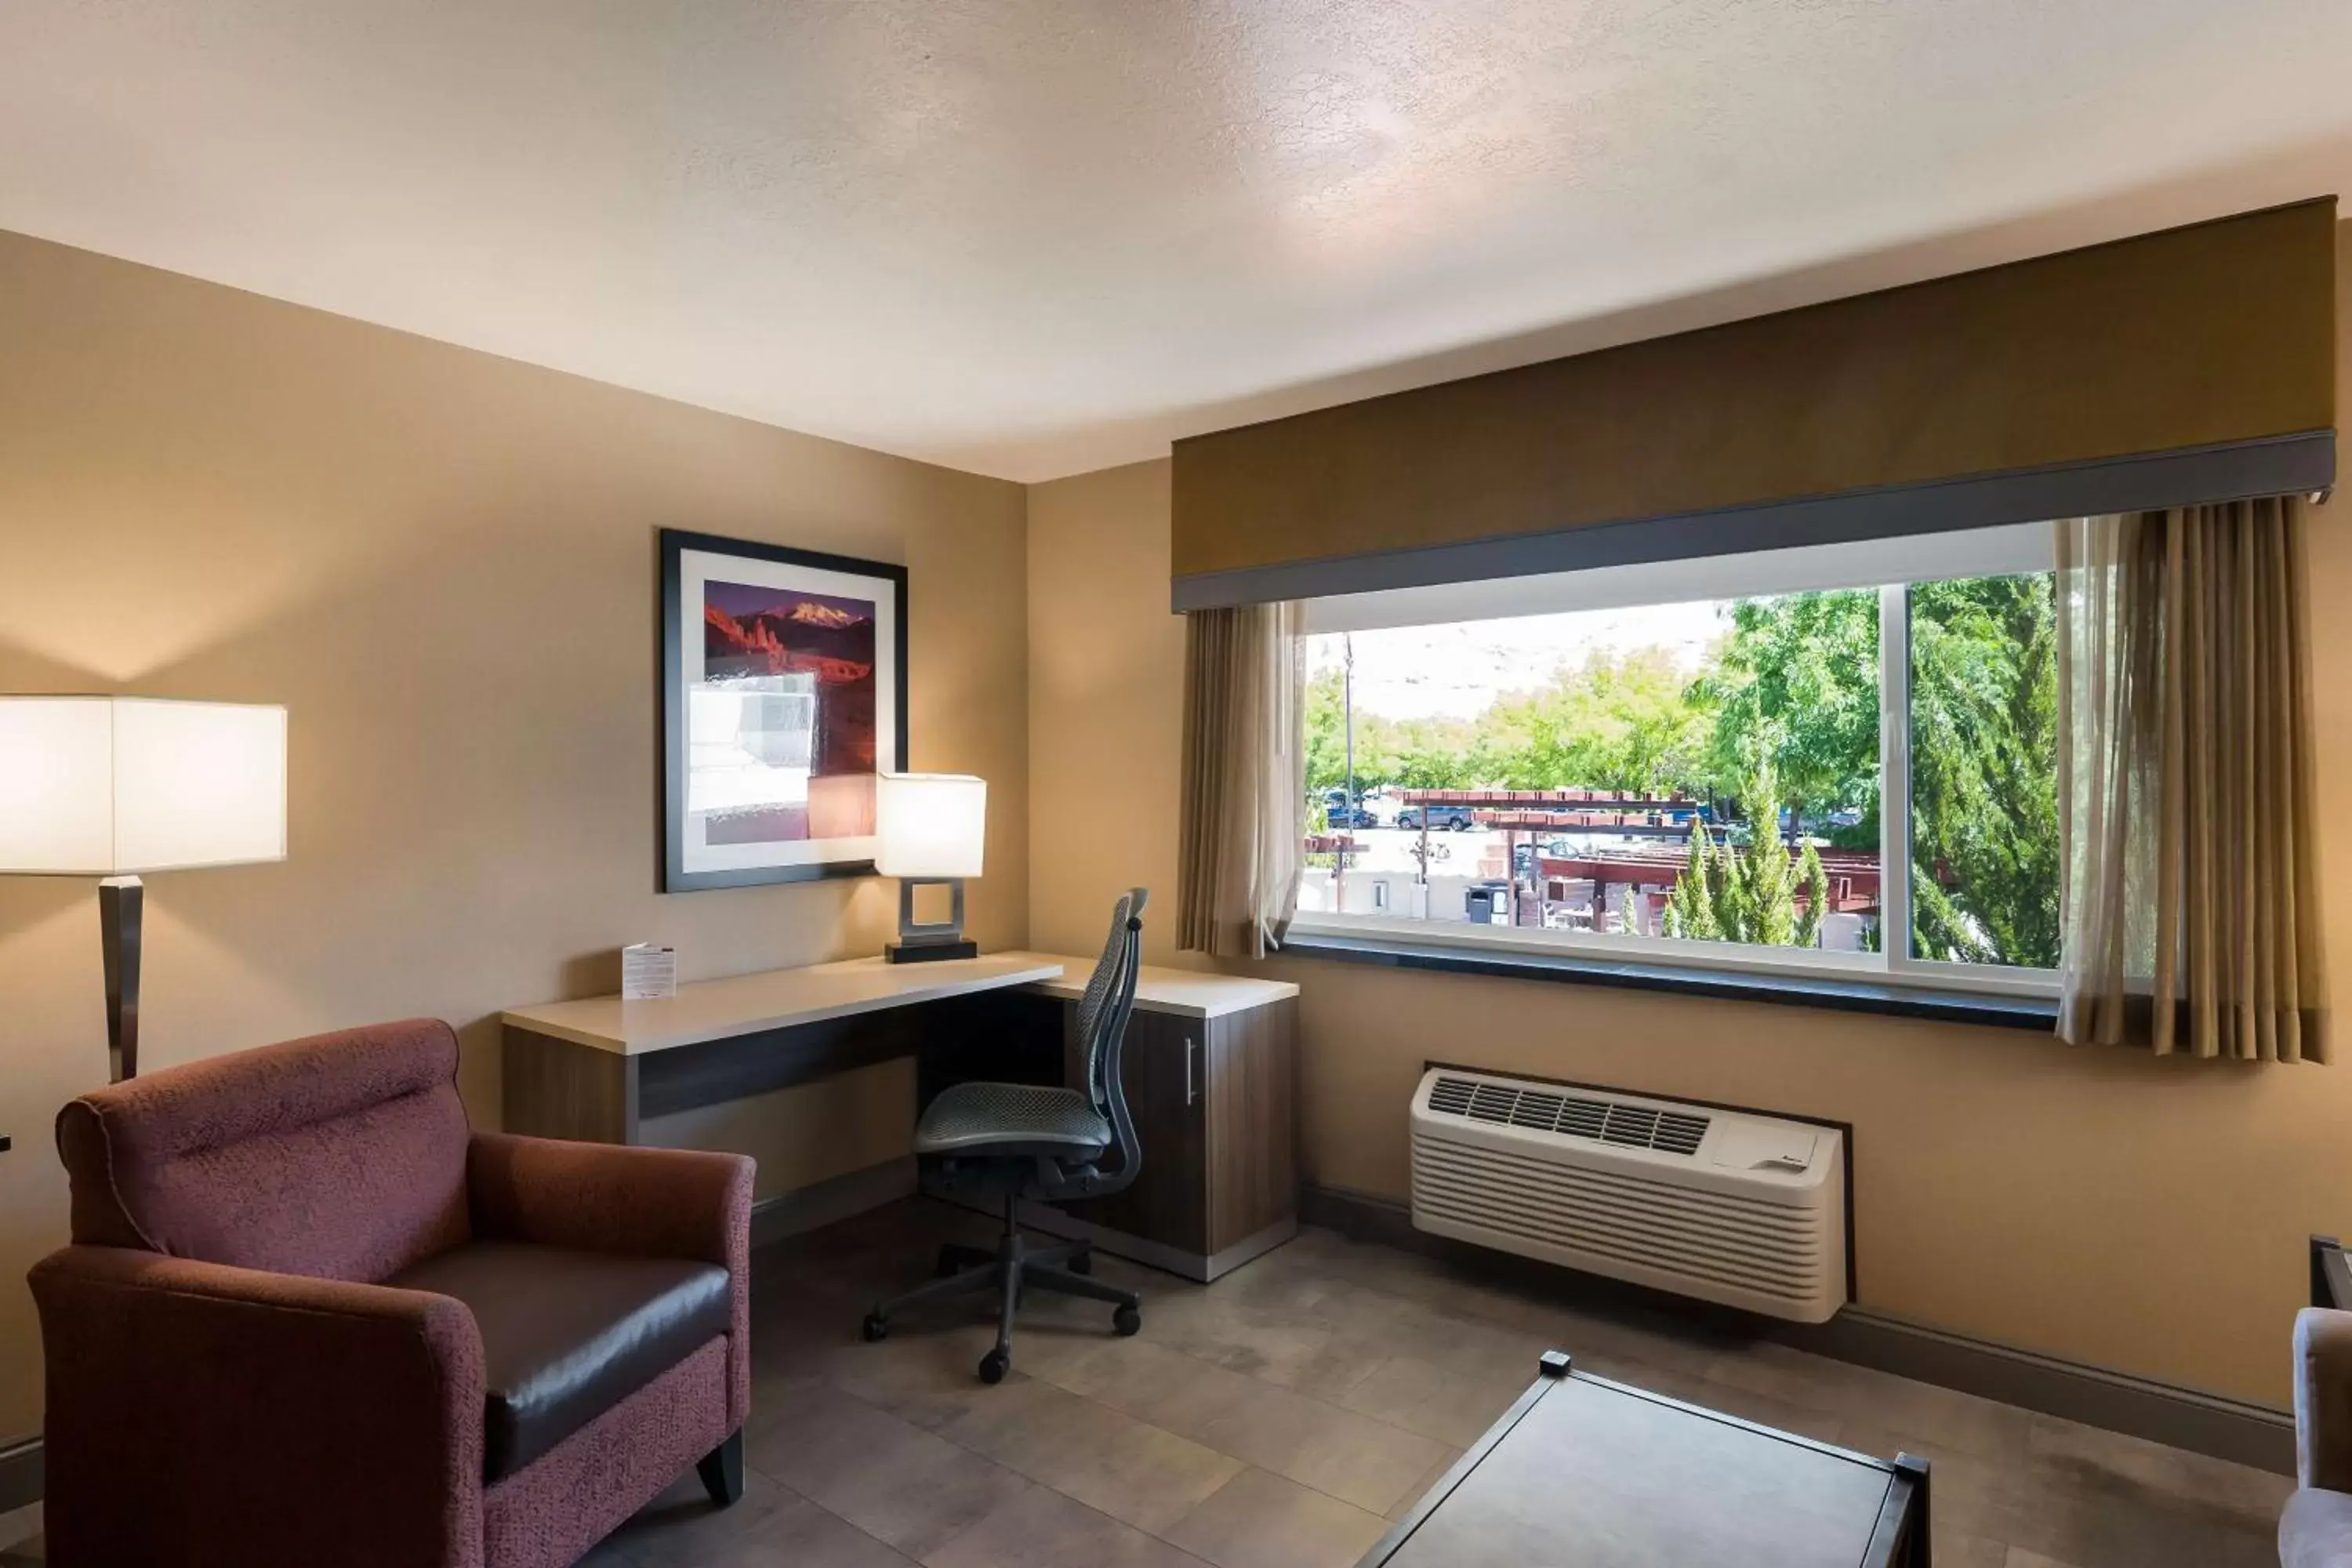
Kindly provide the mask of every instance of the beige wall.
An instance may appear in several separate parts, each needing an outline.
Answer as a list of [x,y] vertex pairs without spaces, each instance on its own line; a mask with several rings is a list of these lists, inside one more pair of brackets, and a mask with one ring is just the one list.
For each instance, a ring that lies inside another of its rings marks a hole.
[[[888,886],[868,879],[663,896],[656,894],[655,529],[667,524],[905,563],[909,567],[912,763],[982,773],[993,786],[988,875],[971,895],[980,940],[1014,944],[1026,935],[1024,507],[1021,489],[781,431],[35,241],[0,235],[0,691],[109,690],[286,703],[291,714],[290,858],[281,864],[150,879],[144,1059],[156,1067],[319,1029],[416,1013],[450,1018],[466,1038],[465,1089],[478,1121],[497,1120],[495,1009],[613,987],[622,942],[673,941],[690,977],[877,950],[895,914]],[[0,878],[0,1130],[16,1142],[0,1160],[0,1440],[38,1426],[38,1343],[23,1270],[65,1234],[65,1187],[47,1132],[56,1107],[107,1074],[92,883]],[[905,1152],[907,1095],[855,1081],[783,1096],[763,1146],[771,1191]]]
[[[1885,1313],[2219,1393],[2280,1405],[2288,1399],[2287,1331],[2305,1289],[2305,1235],[2352,1230],[2352,1045],[2336,1067],[2270,1068],[2173,1061],[2067,1047],[2031,1035],[1617,990],[1415,973],[1297,960],[1267,966],[1302,986],[1304,1170],[1311,1182],[1401,1199],[1407,1190],[1405,1105],[1428,1058],[1835,1117],[1853,1122],[1860,1300]],[[1075,942],[1108,889],[1130,876],[1172,877],[1181,640],[1161,572],[1169,552],[1167,465],[1149,463],[1031,489],[1033,933]],[[2325,614],[2315,627],[2322,816],[2332,826],[2352,818],[2352,621]],[[2322,610],[2352,599],[2352,521],[2341,500],[2314,515],[2311,595]],[[2352,985],[2352,834],[2336,829],[2323,845],[2334,973]]]
[[1113,902],[1129,886],[1145,886],[1153,897],[1145,917],[1145,959],[1157,964],[1181,962],[1173,947],[1183,622],[1170,612],[1169,463],[1160,459],[1030,487],[1028,506],[1030,620],[1030,772],[1038,784],[1031,797],[1031,942],[1043,952],[1087,954],[1101,949]]

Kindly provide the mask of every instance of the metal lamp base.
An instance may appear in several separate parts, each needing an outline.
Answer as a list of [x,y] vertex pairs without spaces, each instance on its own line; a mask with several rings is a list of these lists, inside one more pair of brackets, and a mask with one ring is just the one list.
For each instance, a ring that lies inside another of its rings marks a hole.
[[[902,878],[900,883],[899,941],[887,945],[884,958],[891,963],[929,962],[978,957],[977,943],[961,936],[964,910],[964,885],[962,878]],[[950,917],[945,921],[921,922],[914,915],[915,889],[926,885],[949,887],[951,890]]]
[[885,955],[887,962],[900,963],[976,958],[980,954],[976,942],[967,939],[959,939],[951,941],[923,942],[893,942],[886,945]]
[[120,1083],[136,1076],[138,1064],[139,1009],[143,885],[136,875],[102,879],[99,888],[103,972],[112,1082]]

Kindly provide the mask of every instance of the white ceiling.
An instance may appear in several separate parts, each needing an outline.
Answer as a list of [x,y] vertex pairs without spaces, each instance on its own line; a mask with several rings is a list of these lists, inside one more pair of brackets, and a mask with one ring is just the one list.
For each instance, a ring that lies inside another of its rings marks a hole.
[[2352,185],[2352,0],[9,0],[0,6],[0,226],[777,424],[1025,480],[1160,454],[1176,435]]

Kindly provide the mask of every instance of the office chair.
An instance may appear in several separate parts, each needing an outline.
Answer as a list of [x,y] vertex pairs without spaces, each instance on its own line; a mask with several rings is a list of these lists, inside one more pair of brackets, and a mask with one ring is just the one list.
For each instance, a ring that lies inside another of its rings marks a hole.
[[[1076,1024],[1087,1058],[1086,1089],[972,1081],[947,1089],[926,1108],[915,1133],[915,1150],[952,1185],[1002,1194],[1004,1229],[993,1251],[949,1244],[940,1251],[940,1279],[875,1308],[863,1323],[867,1341],[886,1338],[893,1313],[923,1301],[994,1290],[1001,1302],[996,1343],[978,1364],[985,1384],[999,1384],[1010,1367],[1012,1330],[1023,1290],[1026,1286],[1115,1304],[1114,1330],[1123,1337],[1140,1330],[1139,1296],[1088,1279],[1092,1245],[1085,1241],[1033,1248],[1018,1231],[1017,1208],[1024,1198],[1057,1202],[1114,1194],[1134,1182],[1143,1156],[1125,1096],[1120,1059],[1139,977],[1140,918],[1149,892],[1136,887],[1117,900],[1106,945],[1078,1005]],[[1103,1157],[1116,1152],[1118,1164],[1105,1172]]]

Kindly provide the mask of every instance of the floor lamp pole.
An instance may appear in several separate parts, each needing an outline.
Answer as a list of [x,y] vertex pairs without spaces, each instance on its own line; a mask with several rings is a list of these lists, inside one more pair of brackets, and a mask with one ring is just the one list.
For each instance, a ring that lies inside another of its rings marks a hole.
[[138,1022],[143,883],[136,875],[104,879],[99,888],[108,1031],[112,1082],[121,1082],[135,1076],[137,1069]]

